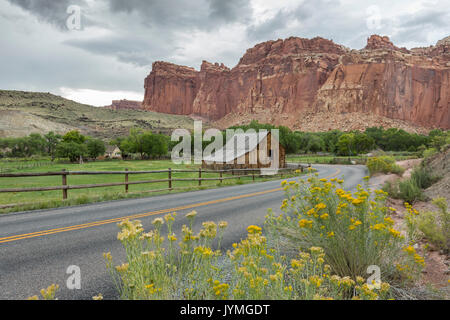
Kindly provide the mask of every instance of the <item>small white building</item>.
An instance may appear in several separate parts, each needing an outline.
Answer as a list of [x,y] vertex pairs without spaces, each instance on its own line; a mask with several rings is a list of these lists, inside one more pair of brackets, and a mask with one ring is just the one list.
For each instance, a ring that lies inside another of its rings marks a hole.
[[107,146],[106,151],[104,156],[105,158],[114,159],[122,159],[122,157],[120,149],[116,146]]

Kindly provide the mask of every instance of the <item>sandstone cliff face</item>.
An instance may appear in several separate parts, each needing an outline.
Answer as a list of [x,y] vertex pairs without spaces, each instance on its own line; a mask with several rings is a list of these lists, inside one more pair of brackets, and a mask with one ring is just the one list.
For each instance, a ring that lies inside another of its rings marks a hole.
[[439,127],[450,130],[450,42],[448,38],[441,40],[436,46],[409,50],[394,46],[387,37],[373,36],[368,39],[367,46],[361,50],[351,50],[323,38],[303,39],[294,37],[284,40],[270,41],[257,45],[246,52],[236,67],[231,70],[222,65],[203,62],[200,71],[163,62],[155,62],[152,71],[145,81],[145,97],[142,108],[159,112],[200,116],[212,120],[218,120],[230,115],[259,119],[301,130],[301,120],[307,113],[320,113],[343,114],[356,112],[405,121],[426,127]]
[[193,102],[198,92],[198,83],[197,79],[198,73],[195,69],[164,62],[153,62],[152,72],[145,80],[145,94],[142,108],[165,113],[185,115],[191,114],[193,110]]

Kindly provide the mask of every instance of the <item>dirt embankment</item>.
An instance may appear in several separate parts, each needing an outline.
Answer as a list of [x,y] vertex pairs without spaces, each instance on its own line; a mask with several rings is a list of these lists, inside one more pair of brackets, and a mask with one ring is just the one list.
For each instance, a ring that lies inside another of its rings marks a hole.
[[[438,154],[426,160],[418,159],[399,161],[395,162],[406,170],[401,177],[395,174],[377,174],[371,178],[371,186],[377,188],[381,188],[384,183],[388,181],[393,182],[400,179],[405,179],[409,178],[414,167],[420,165],[422,161],[426,161],[426,165],[431,168],[432,172],[441,179],[424,191],[428,201],[414,203],[412,207],[420,212],[429,211],[437,212],[438,208],[431,203],[431,199],[438,197],[443,197],[447,199],[447,203],[450,203],[450,148],[443,152]],[[450,256],[435,248],[423,239],[418,245],[418,250],[425,258],[426,265],[419,284],[423,286],[431,285],[443,292],[448,300],[450,296],[450,276]],[[395,227],[403,232],[406,230],[405,219],[404,219],[406,211],[403,200],[399,199],[388,198],[387,205],[395,209],[393,216],[395,223]],[[423,249],[428,246],[427,250]]]

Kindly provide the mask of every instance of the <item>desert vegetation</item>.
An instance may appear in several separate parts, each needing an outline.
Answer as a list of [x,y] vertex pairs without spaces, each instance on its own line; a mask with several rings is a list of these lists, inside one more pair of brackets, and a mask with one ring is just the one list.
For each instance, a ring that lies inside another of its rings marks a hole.
[[[283,214],[275,215],[270,210],[263,228],[252,225],[247,228],[248,237],[233,245],[231,249],[221,248],[221,240],[227,228],[227,222],[203,222],[200,232],[192,230],[196,212],[186,214],[188,223],[180,230],[173,230],[174,213],[153,220],[154,229],[146,232],[139,221],[124,221],[119,224],[118,240],[122,242],[126,253],[126,262],[116,266],[110,253],[104,253],[105,261],[122,299],[366,299],[370,300],[396,298],[397,288],[406,288],[414,282],[424,265],[423,257],[418,254],[408,236],[393,227],[392,211],[384,205],[386,194],[380,189],[373,194],[367,187],[359,186],[355,193],[343,190],[339,179],[319,179],[312,174],[306,183],[302,180],[281,183],[287,195],[281,206]],[[382,280],[367,282],[369,265],[380,267]]]

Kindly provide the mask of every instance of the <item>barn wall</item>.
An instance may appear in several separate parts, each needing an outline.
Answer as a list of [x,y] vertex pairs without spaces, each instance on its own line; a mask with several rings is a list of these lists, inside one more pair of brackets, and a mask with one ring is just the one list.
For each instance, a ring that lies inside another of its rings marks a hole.
[[[227,163],[218,163],[218,162],[208,165],[204,160],[202,164],[202,168],[213,170],[245,169],[248,168],[252,169],[259,168],[268,168],[272,164],[264,164],[260,162],[259,155],[259,151],[260,145],[264,144],[267,140],[267,149],[266,151],[268,155],[271,148],[272,138],[270,131],[267,136],[258,144],[257,148],[234,160]],[[279,143],[279,164],[280,168],[286,168],[286,160],[285,162],[286,153],[284,147]],[[255,160],[256,158],[258,163],[250,164],[250,160]],[[245,160],[243,164],[238,164],[239,160]]]

